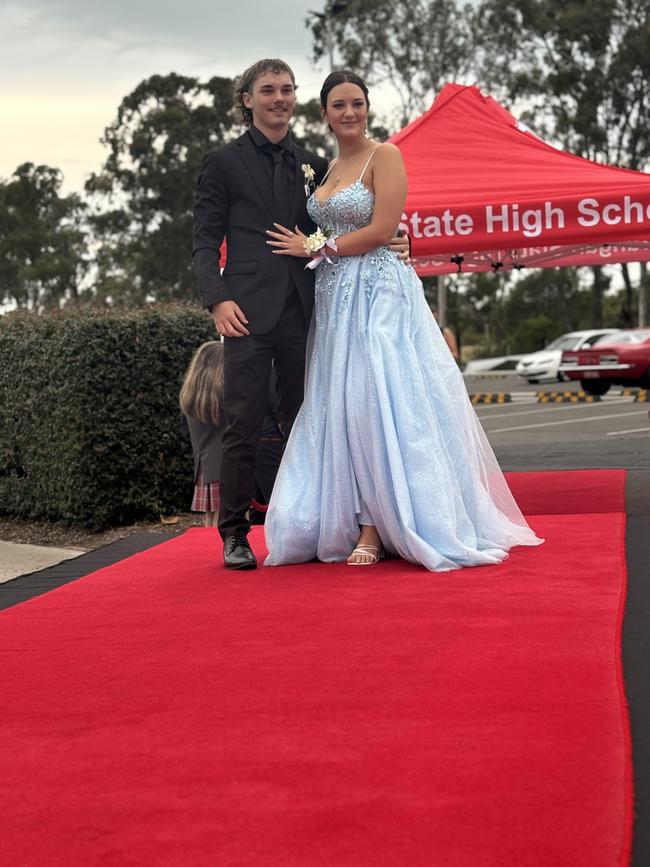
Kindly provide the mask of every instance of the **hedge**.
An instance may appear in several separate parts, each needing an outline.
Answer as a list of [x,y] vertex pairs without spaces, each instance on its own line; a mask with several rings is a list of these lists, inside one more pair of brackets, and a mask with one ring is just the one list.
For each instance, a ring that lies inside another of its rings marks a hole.
[[68,311],[46,315],[16,313],[0,316],[0,513],[34,519],[49,519],[98,529],[188,509],[192,497],[192,449],[179,424],[178,394],[184,372],[197,346],[216,335],[211,318],[195,306],[173,305],[134,310]]

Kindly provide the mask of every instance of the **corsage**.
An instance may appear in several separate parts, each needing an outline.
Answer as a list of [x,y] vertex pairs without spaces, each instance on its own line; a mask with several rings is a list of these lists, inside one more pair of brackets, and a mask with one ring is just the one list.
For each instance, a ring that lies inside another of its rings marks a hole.
[[[331,264],[337,264],[329,255],[330,252],[337,253],[336,236],[329,236],[324,233],[322,229],[318,228],[316,232],[306,237],[303,243],[303,248],[306,254],[315,257],[306,265],[306,269],[313,270],[324,260]],[[318,256],[313,255],[318,252]]]

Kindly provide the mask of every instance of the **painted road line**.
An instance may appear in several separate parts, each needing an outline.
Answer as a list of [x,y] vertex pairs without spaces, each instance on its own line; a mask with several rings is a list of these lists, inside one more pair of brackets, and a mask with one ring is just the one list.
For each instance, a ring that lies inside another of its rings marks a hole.
[[645,426],[647,427],[636,429],[630,429],[621,431],[617,431],[609,432],[605,435],[610,436],[628,434],[641,433],[650,434],[650,426]]
[[[600,416],[592,416],[591,418],[581,417],[577,419],[570,419],[552,422],[543,422],[535,424],[519,426],[515,426],[499,429],[490,430],[486,429],[487,435],[492,434],[515,431],[570,424],[590,422],[614,418],[621,419],[620,413]],[[631,416],[635,413],[627,413],[626,416]],[[643,411],[637,415],[646,415]]]
[[[511,418],[516,418],[527,415],[542,413],[548,415],[549,410],[546,404],[544,408],[540,408],[532,410],[524,410],[517,412],[503,412],[498,415],[498,419]],[[572,404],[567,406],[553,406],[553,410],[554,414],[564,412],[595,406],[594,404]],[[627,405],[631,405],[629,400],[617,400],[610,403],[622,403]],[[585,420],[589,420],[590,414],[588,413],[581,417]],[[488,415],[479,414],[479,418],[483,419],[487,419]],[[512,405],[507,410],[513,410]],[[602,406],[597,408],[602,410]],[[480,409],[485,408],[481,405]]]

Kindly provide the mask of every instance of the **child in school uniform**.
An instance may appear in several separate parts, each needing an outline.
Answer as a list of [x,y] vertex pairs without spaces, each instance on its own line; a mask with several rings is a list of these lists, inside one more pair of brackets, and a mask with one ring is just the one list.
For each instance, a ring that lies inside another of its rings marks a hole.
[[205,526],[216,526],[220,505],[219,483],[221,464],[221,451],[223,431],[223,344],[217,340],[206,342],[199,347],[193,357],[185,376],[179,399],[180,405],[188,426],[194,457],[194,476],[195,484],[191,510],[205,513]]
[[[219,486],[223,430],[223,344],[215,339],[202,344],[196,352],[187,371],[180,394],[180,405],[188,426],[194,457],[194,476],[195,484],[191,510],[205,513],[205,526],[217,526],[220,503]],[[278,407],[276,381],[273,372],[270,385],[269,403],[256,453],[254,498],[251,504],[250,518],[252,523],[263,523],[271,493],[282,455],[284,442],[278,423]]]

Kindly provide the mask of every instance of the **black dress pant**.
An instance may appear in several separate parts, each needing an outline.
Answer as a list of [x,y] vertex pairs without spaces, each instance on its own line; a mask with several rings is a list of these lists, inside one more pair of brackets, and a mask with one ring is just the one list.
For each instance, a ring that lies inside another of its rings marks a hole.
[[250,526],[246,515],[255,489],[255,455],[269,401],[269,381],[273,360],[276,366],[279,406],[279,423],[285,440],[303,401],[304,392],[305,358],[308,328],[300,298],[295,290],[287,300],[283,313],[275,327],[269,333],[224,339],[224,426],[220,485],[221,505],[219,519],[219,530],[222,537],[238,533],[248,533]]
[[255,459],[255,487],[253,497],[253,505],[249,512],[251,524],[261,524],[265,523],[266,508],[269,502],[284,450],[285,442],[281,437],[270,439],[262,435],[257,447]]

